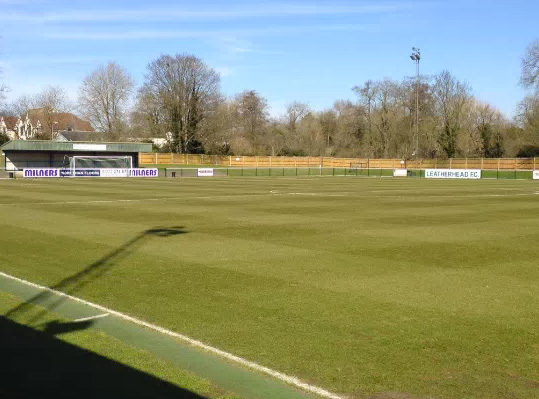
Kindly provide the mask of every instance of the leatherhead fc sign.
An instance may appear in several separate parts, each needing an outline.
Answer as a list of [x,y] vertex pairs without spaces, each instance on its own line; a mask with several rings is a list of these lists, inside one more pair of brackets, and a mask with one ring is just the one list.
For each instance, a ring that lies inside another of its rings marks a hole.
[[450,179],[481,179],[481,169],[425,169],[425,178]]

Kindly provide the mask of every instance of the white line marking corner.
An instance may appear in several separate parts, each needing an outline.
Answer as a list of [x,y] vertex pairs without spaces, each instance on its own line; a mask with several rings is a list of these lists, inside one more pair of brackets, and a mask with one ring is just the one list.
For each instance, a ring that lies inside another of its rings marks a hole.
[[101,318],[108,316],[109,316],[109,313],[106,313],[98,315],[82,318],[81,318],[73,320],[75,322],[81,322],[93,320]]

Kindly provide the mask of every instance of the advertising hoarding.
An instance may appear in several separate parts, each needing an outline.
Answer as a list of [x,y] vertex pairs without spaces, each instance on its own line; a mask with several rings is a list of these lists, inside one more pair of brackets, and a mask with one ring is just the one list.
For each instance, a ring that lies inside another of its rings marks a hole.
[[214,176],[214,172],[213,168],[198,168],[197,171],[197,176],[200,177],[212,177]]
[[451,179],[481,179],[481,169],[425,169],[425,178]]
[[50,178],[73,177],[89,177],[112,178],[138,177],[142,178],[153,177],[158,177],[158,168],[135,168],[131,169],[121,168],[82,169],[52,168],[25,168],[23,171],[23,177],[28,178]]

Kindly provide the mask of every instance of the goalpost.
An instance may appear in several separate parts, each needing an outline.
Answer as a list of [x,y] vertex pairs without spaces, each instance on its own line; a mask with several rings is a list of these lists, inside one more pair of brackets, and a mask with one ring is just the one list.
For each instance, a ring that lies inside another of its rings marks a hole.
[[75,170],[94,169],[120,169],[125,170],[125,175],[129,175],[129,170],[132,169],[133,161],[131,156],[73,156],[69,158],[69,169],[71,173],[71,176],[75,176]]
[[130,169],[132,168],[132,156],[72,156],[69,163],[70,169],[98,169],[107,168]]

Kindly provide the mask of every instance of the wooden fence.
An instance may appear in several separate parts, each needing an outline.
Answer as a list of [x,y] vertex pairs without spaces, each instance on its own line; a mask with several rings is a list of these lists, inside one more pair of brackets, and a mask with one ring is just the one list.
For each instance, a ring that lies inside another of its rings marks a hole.
[[142,165],[208,165],[228,167],[317,167],[385,169],[424,169],[428,168],[439,169],[471,169],[494,170],[536,170],[539,166],[539,158],[462,158],[407,160],[395,159],[351,158],[319,157],[297,157],[275,156],[228,156],[197,154],[151,153],[140,153],[139,160]]

